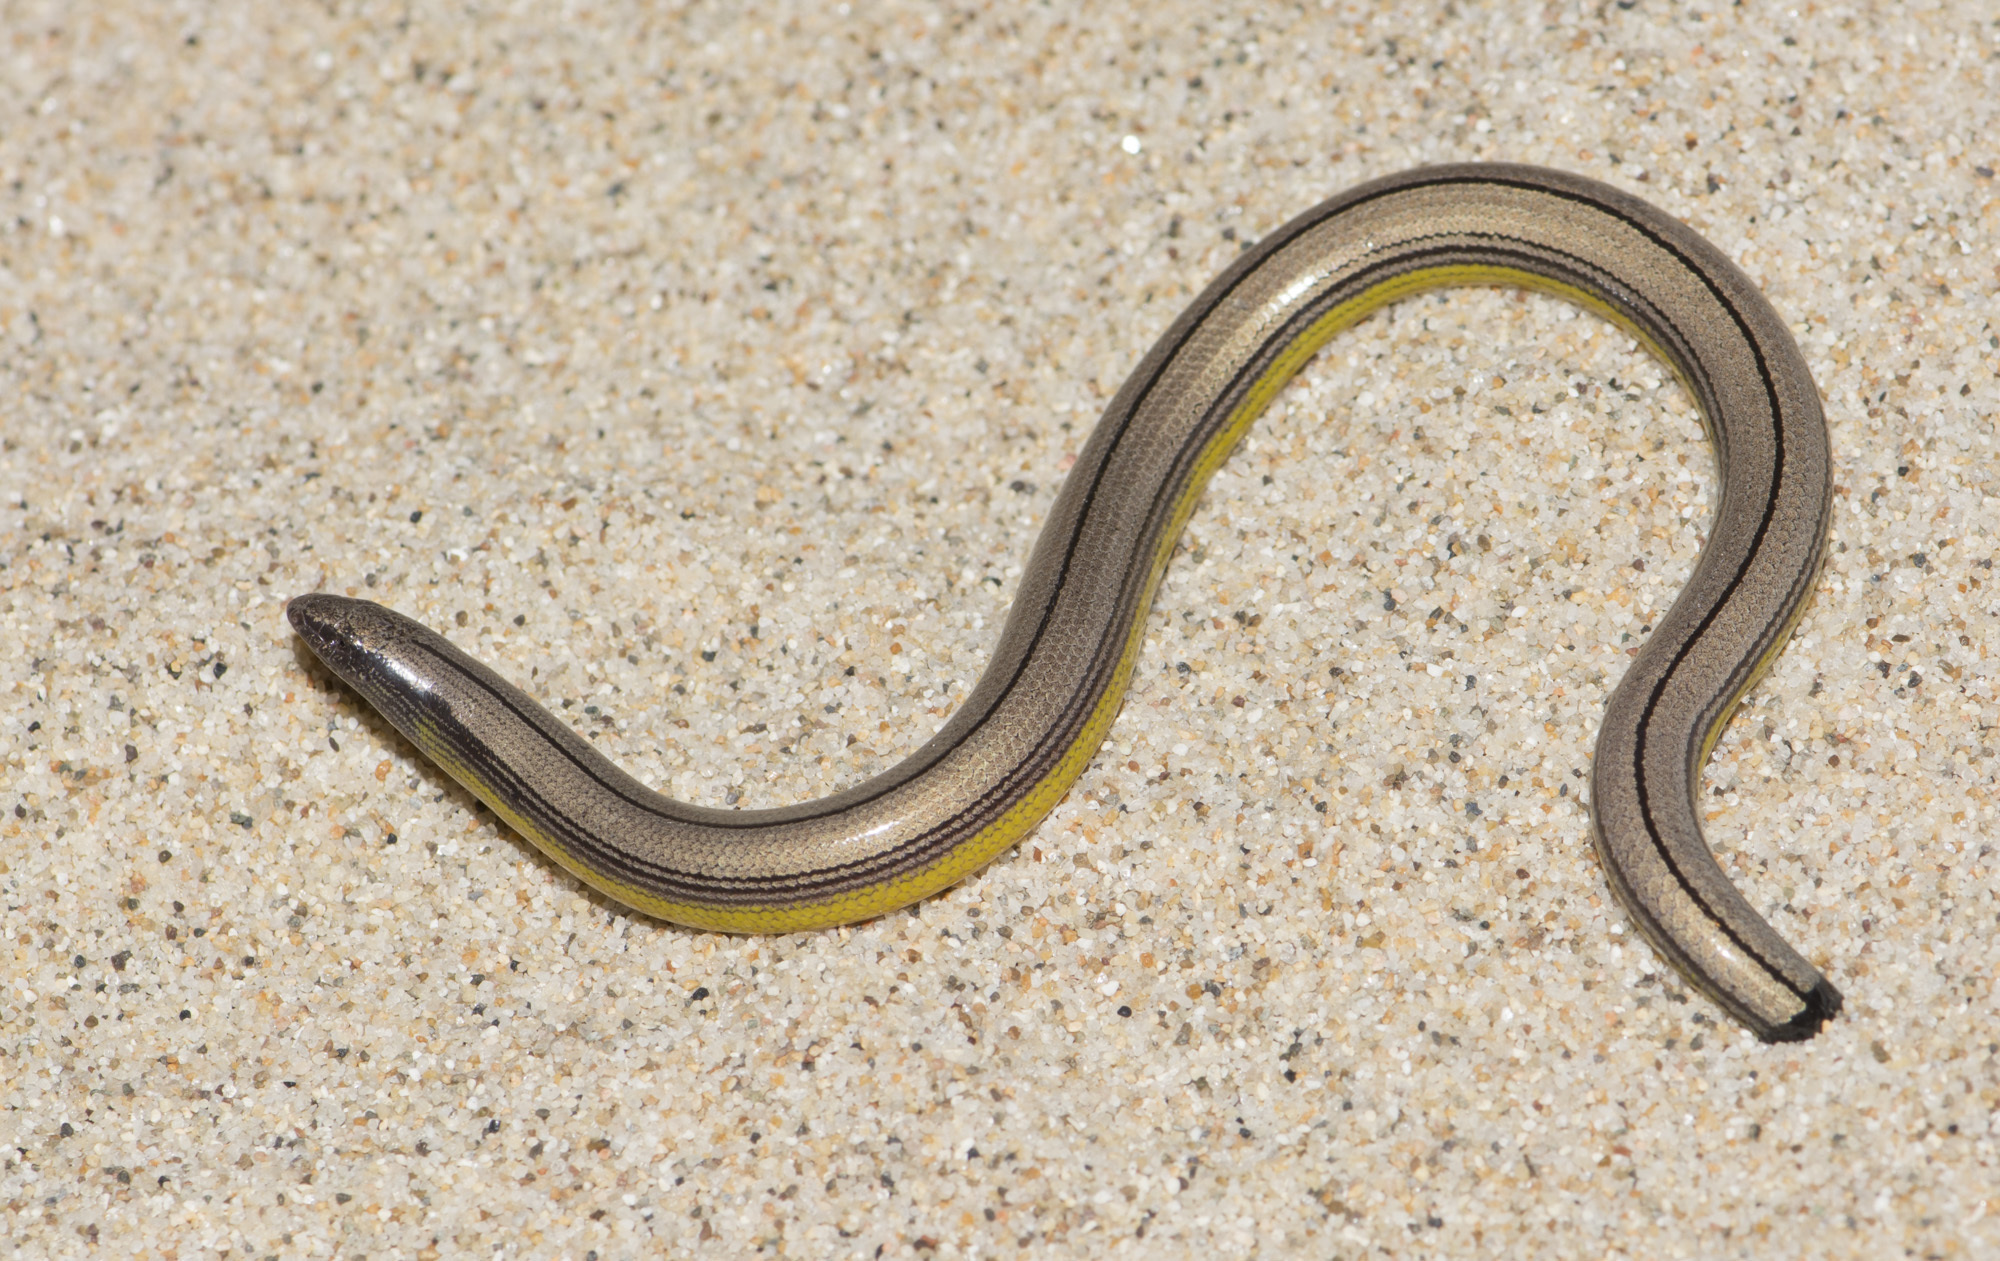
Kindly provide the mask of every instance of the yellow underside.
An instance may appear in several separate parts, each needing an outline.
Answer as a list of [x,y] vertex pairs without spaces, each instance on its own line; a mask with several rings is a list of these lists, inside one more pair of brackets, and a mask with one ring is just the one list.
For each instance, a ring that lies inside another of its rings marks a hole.
[[[1049,772],[1000,817],[930,867],[826,901],[747,907],[671,901],[590,867],[517,812],[437,740],[418,740],[424,751],[516,829],[581,880],[619,902],[665,920],[697,928],[744,933],[775,933],[820,929],[880,916],[937,893],[983,867],[1033,830],[1068,791],[1093,758],[1122,706],[1154,591],[1186,521],[1211,476],[1274,397],[1329,339],[1384,305],[1424,291],[1445,287],[1492,285],[1546,291],[1602,315],[1630,333],[1679,375],[1679,368],[1645,331],[1593,294],[1516,268],[1490,265],[1458,265],[1411,272],[1383,282],[1327,312],[1282,351],[1198,457],[1192,473],[1176,495],[1169,524],[1151,561],[1147,582],[1110,683],[1078,735]],[[1751,678],[1761,675],[1784,641],[1780,638]],[[1707,736],[1711,747],[1727,716]]]

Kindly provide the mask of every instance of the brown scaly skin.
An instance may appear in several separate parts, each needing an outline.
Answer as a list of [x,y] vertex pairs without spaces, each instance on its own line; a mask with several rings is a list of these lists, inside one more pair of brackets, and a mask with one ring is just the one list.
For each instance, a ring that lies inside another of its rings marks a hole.
[[1725,487],[1708,542],[1686,588],[1650,636],[1608,704],[1591,780],[1596,843],[1613,888],[1648,940],[1696,986],[1765,1040],[1809,1038],[1840,1007],[1839,993],[1756,913],[1717,866],[1703,839],[1694,805],[1700,766],[1733,705],[1781,647],[1810,595],[1823,551],[1830,505],[1830,450],[1815,386],[1788,331],[1748,280],[1700,236],[1638,199],[1577,176],[1522,166],[1475,165],[1420,169],[1348,190],[1272,233],[1210,285],[1161,338],[1110,403],[1054,503],[987,671],[948,724],[910,758],[877,778],[819,801],[781,809],[724,811],[674,803],[624,775],[561,722],[430,630],[371,603],[312,594],[291,602],[290,622],[319,656],[427,754],[578,877],[636,908],[680,923],[734,931],[787,931],[877,916],[963,879],[1033,829],[1086,766],[1120,707],[1145,614],[1167,556],[1208,477],[1275,392],[1327,338],[1385,303],[1427,288],[1464,284],[1521,285],[1559,294],[1615,319],[1665,359],[1698,401],[1718,452]]

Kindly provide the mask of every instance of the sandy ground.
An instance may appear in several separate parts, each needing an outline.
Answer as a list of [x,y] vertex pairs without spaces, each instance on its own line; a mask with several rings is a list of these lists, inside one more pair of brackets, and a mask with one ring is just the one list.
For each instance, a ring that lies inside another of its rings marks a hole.
[[[0,2],[0,1184],[0,1231],[18,1256],[1032,1256],[2000,1256],[1995,768],[1996,181],[2000,30],[1989,5],[1127,6],[707,5],[99,3]],[[699,803],[785,804],[853,783],[916,747],[978,676],[1046,507],[1105,400],[1187,298],[1252,239],[1343,186],[1418,163],[1512,159],[1577,170],[1649,197],[1737,258],[1791,323],[1824,392],[1838,461],[1833,555],[1799,634],[1721,742],[1703,788],[1711,840],[1750,898],[1846,992],[1847,1011],[1809,1045],[1758,1045],[1637,943],[1589,850],[1584,778],[1604,697],[1700,549],[1716,469],[1687,396],[1616,329],[1553,301],[1493,290],[1428,297],[1387,310],[1329,347],[1214,482],[1159,595],[1132,696],[1096,764],[1031,840],[946,896],[853,929],[757,940],[688,932],[603,902],[509,832],[311,662],[282,619],[292,594],[361,593],[429,622],[534,692],[660,789]]]

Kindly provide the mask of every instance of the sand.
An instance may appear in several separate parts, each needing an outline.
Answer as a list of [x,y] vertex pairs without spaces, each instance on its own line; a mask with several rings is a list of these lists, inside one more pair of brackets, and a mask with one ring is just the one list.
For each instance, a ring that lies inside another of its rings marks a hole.
[[[0,1232],[17,1257],[870,1256],[1973,1257],[1999,1255],[1995,700],[1996,122],[2000,32],[1988,6],[1712,6],[1056,7],[16,3],[0,9],[0,850]],[[1257,236],[1337,189],[1420,162],[1536,161],[1611,181],[1682,217],[1741,263],[1791,324],[1824,393],[1838,464],[1832,557],[1799,634],[1722,739],[1703,787],[1710,839],[1747,896],[1847,994],[1843,1015],[1808,1045],[1759,1045],[1638,942],[1590,852],[1585,778],[1604,697],[1699,552],[1717,476],[1690,399],[1620,331],[1552,300],[1487,290],[1406,301],[1331,344],[1215,480],[1162,587],[1128,704],[1095,764],[1032,839],[948,895],[854,928],[760,940],[685,931],[604,902],[505,828],[313,663],[282,617],[295,593],[363,594],[433,624],[555,708],[652,785],[701,804],[781,805],[851,785],[920,744],[977,678],[1067,463],[1119,382],[1192,294]]]

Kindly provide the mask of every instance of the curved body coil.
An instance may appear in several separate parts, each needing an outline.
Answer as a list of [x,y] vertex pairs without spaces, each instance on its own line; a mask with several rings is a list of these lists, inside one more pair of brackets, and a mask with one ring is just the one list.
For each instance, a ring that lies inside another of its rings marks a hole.
[[288,616],[314,652],[433,760],[572,873],[621,902],[680,924],[751,933],[811,929],[875,916],[947,887],[981,867],[1037,826],[1094,756],[1121,704],[1154,588],[1207,479],[1273,396],[1329,338],[1380,306],[1424,289],[1457,285],[1516,285],[1558,294],[1613,318],[1661,356],[1696,399],[1716,450],[1724,485],[1709,539],[1686,587],[1647,641],[1608,703],[1591,780],[1596,842],[1612,886],[1651,943],[1697,986],[1766,1040],[1807,1038],[1839,1007],[1839,993],[1752,909],[1712,859],[1694,806],[1699,769],[1735,703],[1780,649],[1815,585],[1830,512],[1830,452],[1816,388],[1788,331],[1751,283],[1703,238],[1640,200],[1583,178],[1536,168],[1485,164],[1424,168],[1350,189],[1274,231],[1215,280],[1161,337],[1108,406],[1054,502],[987,670],[949,722],[904,762],[874,779],[818,801],[772,810],[717,810],[679,803],[648,790],[518,690],[426,628],[372,603],[316,594],[293,600]]

